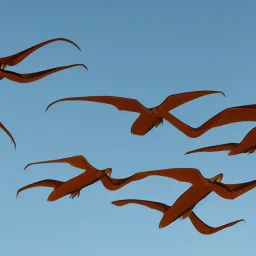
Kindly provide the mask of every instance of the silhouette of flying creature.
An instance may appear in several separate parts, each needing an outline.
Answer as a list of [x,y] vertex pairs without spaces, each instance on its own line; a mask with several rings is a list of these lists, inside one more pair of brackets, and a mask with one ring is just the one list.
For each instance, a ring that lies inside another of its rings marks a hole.
[[[163,216],[159,224],[159,228],[164,228],[180,218],[183,219],[189,217],[195,206],[212,192],[214,192],[221,197],[226,199],[233,200],[256,187],[256,180],[244,183],[230,184],[226,184],[221,182],[223,175],[222,173],[212,178],[207,178],[203,177],[199,170],[194,168],[173,168],[164,170],[152,171],[152,175],[156,175],[171,178],[181,182],[187,182],[193,185],[187,190],[176,200],[172,206],[169,206],[159,202],[154,202],[145,200],[133,199],[118,200],[111,203],[117,206],[122,206],[133,203],[145,206],[162,212]],[[236,221],[217,228],[209,227],[204,223],[193,213],[190,218],[193,224],[199,232],[206,234],[210,234],[218,232],[218,231],[236,224],[242,220]]]
[[157,127],[161,124],[163,124],[163,118],[169,111],[174,109],[188,102],[207,95],[219,93],[223,94],[225,96],[223,92],[219,91],[214,91],[207,90],[203,91],[195,91],[176,94],[168,96],[161,104],[155,107],[148,108],[141,104],[138,100],[114,96],[97,96],[79,97],[75,97],[63,98],[55,101],[51,103],[47,106],[46,111],[52,106],[57,103],[67,101],[87,101],[101,103],[109,104],[115,106],[118,110],[123,111],[135,112],[140,114],[133,124],[131,128],[131,133],[133,134],[142,136],[149,132],[153,127]]
[[29,83],[34,82],[47,76],[54,73],[67,69],[78,66],[82,66],[87,70],[89,69],[83,64],[76,64],[64,66],[62,66],[41,71],[38,72],[22,74],[11,71],[4,69],[8,66],[14,66],[20,63],[21,62],[31,54],[40,48],[53,42],[60,41],[64,41],[69,43],[73,45],[81,51],[81,50],[77,44],[70,40],[65,38],[57,38],[49,40],[48,40],[33,46],[27,49],[13,55],[5,57],[0,58],[0,79],[1,81],[4,77],[12,81],[20,83]]

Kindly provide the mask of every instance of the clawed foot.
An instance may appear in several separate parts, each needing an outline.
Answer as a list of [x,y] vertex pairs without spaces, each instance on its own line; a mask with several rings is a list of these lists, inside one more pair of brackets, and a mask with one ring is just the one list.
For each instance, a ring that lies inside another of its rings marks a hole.
[[71,194],[70,197],[70,198],[74,199],[77,195],[78,198],[80,195],[80,191],[81,190],[77,191]]

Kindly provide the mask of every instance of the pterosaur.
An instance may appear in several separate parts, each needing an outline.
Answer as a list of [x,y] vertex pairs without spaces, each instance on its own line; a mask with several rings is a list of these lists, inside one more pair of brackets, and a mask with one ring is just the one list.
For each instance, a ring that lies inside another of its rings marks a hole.
[[249,131],[240,143],[229,143],[211,146],[205,147],[198,149],[193,150],[186,153],[184,154],[188,154],[202,152],[212,152],[225,151],[229,151],[228,155],[231,156],[244,153],[253,154],[256,149],[256,127]]
[[149,132],[153,127],[157,127],[164,122],[163,121],[164,115],[168,114],[170,110],[172,110],[188,102],[207,95],[219,93],[223,94],[225,96],[223,92],[217,91],[203,90],[205,91],[195,91],[176,94],[170,95],[159,105],[155,107],[148,108],[141,104],[138,100],[134,99],[127,98],[114,96],[97,96],[79,97],[75,97],[63,98],[55,101],[51,103],[47,106],[46,111],[53,105],[60,102],[69,101],[87,101],[101,103],[109,104],[115,106],[118,110],[123,111],[135,112],[140,114],[133,124],[131,128],[131,133],[133,134],[142,136]]
[[[191,211],[191,212],[188,216],[193,225],[197,230],[199,232],[202,234],[206,235],[210,235],[219,232],[219,231],[232,226],[242,221],[244,221],[244,219],[237,220],[217,227],[213,227],[209,226],[205,223],[196,215],[194,211]],[[145,200],[132,199],[129,199],[125,200],[120,200],[112,202],[114,205],[119,206],[123,206],[127,204],[137,204],[142,205],[161,212],[164,214],[169,210],[170,210],[171,206],[158,202],[149,201]]]
[[139,172],[132,175],[126,178],[111,178],[112,168],[108,168],[103,170],[96,169],[95,167],[91,165],[85,157],[80,155],[70,157],[31,163],[26,166],[24,170],[30,166],[36,164],[59,163],[67,163],[74,167],[84,170],[83,173],[65,182],[57,180],[48,179],[39,181],[28,185],[23,187],[18,190],[17,195],[22,191],[30,188],[37,187],[50,187],[54,189],[48,198],[48,201],[54,201],[63,197],[70,194],[72,199],[77,196],[79,197],[81,189],[93,184],[99,180],[107,190],[115,191],[132,182],[140,180],[152,175],[158,175],[163,176],[162,171],[153,171]]
[[81,50],[77,44],[70,40],[65,38],[55,38],[43,42],[33,46],[27,49],[13,55],[5,57],[0,58],[0,79],[1,81],[4,77],[12,81],[20,83],[28,83],[36,81],[43,78],[44,77],[57,72],[70,68],[77,66],[82,66],[88,70],[86,66],[83,64],[76,64],[58,67],[41,71],[38,72],[22,74],[11,71],[6,70],[4,69],[8,66],[14,66],[20,63],[21,62],[31,54],[40,48],[53,42],[60,41],[64,41],[69,43],[73,45],[81,51]]
[[193,185],[186,191],[176,200],[172,206],[164,207],[162,203],[142,200],[129,199],[125,200],[118,200],[113,202],[114,205],[121,206],[125,204],[131,203],[135,203],[150,207],[154,209],[161,210],[164,214],[159,224],[159,228],[163,228],[169,225],[173,222],[179,218],[185,219],[190,215],[194,208],[198,203],[212,192],[214,192],[221,197],[227,199],[232,200],[240,196],[254,188],[256,185],[256,180],[251,181],[249,182],[233,184],[226,184],[221,182],[223,175],[222,173],[212,178],[206,178],[202,175],[198,169],[192,168],[175,168],[169,169],[155,171],[151,171],[151,175],[155,175],[167,177],[177,180],[181,182],[187,182]]

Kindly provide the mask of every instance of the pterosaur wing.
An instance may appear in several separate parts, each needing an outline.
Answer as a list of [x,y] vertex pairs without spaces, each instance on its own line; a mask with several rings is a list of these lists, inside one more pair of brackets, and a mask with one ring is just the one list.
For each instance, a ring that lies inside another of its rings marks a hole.
[[47,187],[56,188],[63,184],[64,184],[64,182],[56,180],[48,179],[44,180],[42,180],[25,186],[21,188],[17,191],[16,198],[20,192],[31,188],[38,187]]
[[16,147],[16,143],[12,135],[6,127],[0,122],[0,128],[9,136],[12,141],[12,144],[13,142],[15,149]]
[[223,185],[233,192],[239,193],[237,192],[242,191],[247,188],[252,186],[252,187],[256,185],[256,181],[254,179],[253,181],[245,182],[244,183],[230,184],[222,183]]
[[34,82],[43,78],[54,73],[64,70],[74,67],[78,66],[82,66],[86,69],[88,68],[83,64],[71,64],[73,65],[62,66],[45,70],[37,72],[31,73],[22,74],[11,71],[5,70],[0,70],[0,75],[12,81],[20,83],[29,83]]
[[123,206],[129,204],[137,204],[142,205],[147,207],[161,212],[164,213],[171,207],[167,205],[159,202],[147,201],[148,200],[131,199],[126,199],[122,200],[119,200],[111,202],[116,206]]
[[218,227],[213,227],[209,226],[200,219],[199,219],[197,215],[192,211],[189,216],[189,218],[192,223],[197,230],[199,232],[202,234],[209,235],[213,234],[219,231],[232,226],[244,220],[242,219],[236,221],[230,222],[224,225],[222,225]]
[[213,128],[218,127],[229,124],[239,122],[243,122],[256,121],[256,104],[252,105],[246,105],[228,108],[220,112],[211,118],[199,127],[195,128],[188,125],[168,112],[162,112],[160,113],[161,117],[168,121],[170,123],[183,133],[189,137],[195,138],[200,136],[205,133],[209,130]]
[[252,181],[251,181],[239,186],[239,184],[233,184],[227,185],[229,184],[218,183],[218,182],[210,184],[212,190],[221,197],[222,197],[226,199],[233,200],[240,196],[256,187],[256,180]]
[[73,45],[81,51],[81,50],[77,44],[70,40],[65,38],[53,38],[55,39],[48,40],[33,46],[18,53],[6,57],[0,58],[0,62],[1,64],[5,64],[10,66],[14,66],[18,64],[31,54],[40,48],[44,46],[53,42],[60,41],[64,41],[69,43]]
[[76,155],[78,156],[74,156],[65,158],[56,159],[52,160],[48,160],[44,161],[36,162],[29,163],[29,164],[25,166],[24,170],[28,167],[32,165],[39,164],[57,163],[67,163],[76,168],[82,169],[88,171],[92,170],[90,169],[95,169],[88,161],[85,157],[81,155]]
[[128,177],[124,178],[113,178],[108,176],[102,177],[101,181],[105,188],[109,189],[110,190],[117,190],[126,185],[132,182],[138,181],[146,178],[152,176],[158,176],[162,177],[171,178],[181,182],[186,182],[190,183],[194,185],[205,182],[206,181],[204,177],[203,177],[198,169],[192,168],[169,168],[171,169],[166,169],[156,170],[141,172],[136,173]]
[[224,93],[220,91],[207,90],[203,90],[201,91],[195,91],[180,93],[171,95],[166,98],[158,107],[161,108],[162,111],[166,111],[168,112],[188,102],[207,95],[219,93],[223,94],[225,97],[225,94]]
[[115,106],[118,110],[123,111],[127,111],[131,112],[142,113],[148,111],[138,100],[134,99],[127,98],[114,96],[89,96],[85,97],[72,97],[60,99],[53,102],[49,104],[46,110],[47,111],[50,107],[56,103],[67,101],[87,101],[100,103],[109,104]]
[[135,178],[147,177],[152,176],[158,176],[170,178],[174,179],[181,182],[186,182],[196,185],[198,184],[206,181],[206,179],[204,178],[199,170],[195,168],[168,168],[170,169],[155,170],[151,171],[141,172],[136,174]]
[[229,151],[231,150],[239,144],[236,143],[225,143],[227,144],[223,144],[211,146],[201,148],[186,152],[185,154],[197,153],[202,152],[212,152],[225,151]]

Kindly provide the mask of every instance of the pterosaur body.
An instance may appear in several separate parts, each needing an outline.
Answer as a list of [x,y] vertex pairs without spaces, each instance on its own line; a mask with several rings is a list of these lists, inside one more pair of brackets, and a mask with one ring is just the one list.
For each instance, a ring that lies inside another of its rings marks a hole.
[[225,151],[229,151],[228,155],[231,156],[244,153],[253,154],[256,149],[256,127],[255,127],[246,134],[246,135],[240,143],[230,143],[215,145],[207,147],[205,147],[193,150],[186,153],[187,154],[197,153],[202,152],[212,152]]
[[159,224],[159,228],[163,228],[169,225],[179,218],[185,219],[190,215],[194,208],[198,203],[212,192],[214,192],[223,198],[227,199],[232,200],[238,197],[252,189],[256,186],[256,180],[244,183],[232,184],[225,184],[221,182],[224,174],[220,174],[210,179],[204,178],[198,169],[190,168],[176,168],[172,169],[153,171],[152,175],[157,175],[172,178],[181,182],[187,182],[193,185],[186,191],[176,200],[172,206],[165,207],[162,203],[149,201],[132,199],[122,200],[118,200],[113,202],[114,205],[121,206],[131,203],[135,203],[159,210],[164,214]]
[[4,69],[8,66],[14,66],[20,63],[21,62],[31,54],[40,48],[51,43],[58,41],[64,41],[69,43],[73,45],[80,50],[79,46],[72,41],[68,39],[64,38],[57,38],[49,40],[48,40],[33,46],[16,54],[9,56],[1,58],[0,59],[0,80],[4,78],[6,78],[12,81],[20,83],[27,83],[34,82],[44,77],[57,72],[77,66],[82,66],[87,69],[87,67],[83,64],[76,64],[58,67],[50,69],[37,72],[31,73],[22,74],[11,71],[6,70]]
[[163,119],[166,113],[188,102],[204,96],[212,94],[221,93],[224,95],[223,92],[206,90],[204,91],[195,91],[176,94],[168,96],[161,104],[155,107],[148,108],[141,104],[138,100],[114,96],[97,96],[79,97],[75,97],[63,98],[55,101],[49,104],[46,111],[53,105],[60,102],[69,101],[87,101],[101,103],[109,104],[115,106],[118,110],[122,111],[126,111],[133,112],[140,114],[133,124],[131,128],[131,133],[137,135],[143,136],[153,128],[158,126],[163,123]]

